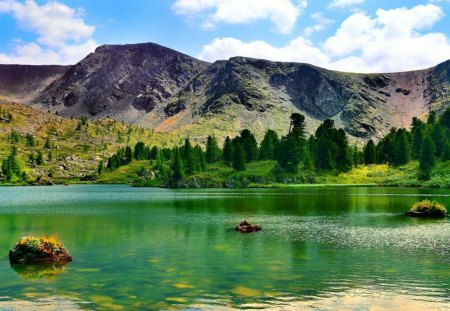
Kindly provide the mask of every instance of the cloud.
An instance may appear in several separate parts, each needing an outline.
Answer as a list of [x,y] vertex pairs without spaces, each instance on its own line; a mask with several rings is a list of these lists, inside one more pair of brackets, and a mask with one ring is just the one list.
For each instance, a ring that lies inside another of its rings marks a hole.
[[328,8],[342,8],[350,6],[353,6],[361,4],[365,2],[365,0],[334,0],[329,4]]
[[243,24],[250,23],[255,21],[269,19],[275,26],[275,30],[284,34],[290,33],[294,28],[298,18],[307,5],[307,0],[248,0],[244,1],[240,0],[176,0],[172,7],[176,14],[202,19],[202,27],[207,28],[214,28],[218,23],[239,24]]
[[263,41],[254,41],[246,43],[234,38],[224,38],[216,39],[211,43],[205,46],[199,56],[200,59],[208,61],[214,61],[220,59],[227,59],[234,56],[239,56],[259,58],[276,61],[299,61],[322,65],[326,65],[329,61],[328,56],[323,53],[320,49],[316,47],[308,40],[302,37],[300,37],[290,42],[286,47],[275,47],[270,45]]
[[352,70],[354,69],[366,71],[392,71],[418,69],[432,66],[447,59],[450,54],[450,41],[443,33],[424,32],[429,29],[445,15],[439,6],[429,4],[416,6],[410,9],[400,8],[389,10],[378,9],[374,18],[362,13],[355,13],[345,20],[334,36],[327,39],[323,45],[323,49],[332,57],[338,57],[330,66],[331,68]]
[[450,40],[443,34],[429,31],[430,28],[443,18],[444,14],[441,8],[435,5],[429,4],[416,6],[410,9],[406,8],[400,8],[389,10],[378,10],[374,17],[362,12],[356,12],[349,16],[339,27],[335,34],[328,38],[322,43],[316,45],[306,38],[301,36],[289,42],[286,46],[276,47],[262,41],[243,42],[233,38],[214,39],[210,44],[205,45],[199,57],[209,61],[220,59],[226,59],[233,56],[245,56],[280,61],[308,62],[315,65],[337,70],[359,72],[388,72],[421,69],[433,66],[448,59],[450,54]]
[[334,21],[324,17],[322,13],[315,13],[311,15],[311,17],[315,23],[313,26],[305,28],[304,33],[305,36],[311,36],[314,32],[318,32],[323,30],[324,29],[328,26],[334,23]]
[[47,3],[40,5],[33,0],[27,0],[23,2],[16,0],[0,0],[0,13],[12,15],[16,21],[19,28],[37,34],[36,42],[16,42],[14,52],[10,54],[0,54],[0,62],[7,63],[46,64],[53,63],[69,64],[77,62],[87,54],[95,49],[97,43],[91,38],[96,28],[86,24],[83,19],[83,11],[79,9],[74,9],[56,1],[48,1]]

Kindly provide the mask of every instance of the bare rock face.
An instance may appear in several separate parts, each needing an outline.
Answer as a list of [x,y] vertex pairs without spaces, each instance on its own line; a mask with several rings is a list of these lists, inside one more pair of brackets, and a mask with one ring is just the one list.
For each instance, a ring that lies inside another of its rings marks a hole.
[[[1,86],[7,84],[10,92],[27,93],[30,87],[40,91],[28,95],[38,107],[65,116],[86,116],[97,118],[109,116],[127,122],[161,131],[180,130],[186,125],[207,127],[207,123],[226,134],[247,127],[258,134],[270,128],[283,134],[287,131],[290,113],[297,112],[305,115],[308,126],[307,130],[312,134],[320,122],[328,118],[333,119],[337,127],[342,128],[355,140],[362,142],[371,138],[376,140],[387,134],[392,127],[409,127],[413,117],[423,117],[431,111],[442,113],[450,104],[450,60],[430,69],[407,72],[378,74],[363,74],[336,72],[306,64],[275,62],[244,57],[236,57],[210,64],[153,43],[126,45],[104,45],[77,64],[67,68],[53,68],[57,73],[47,68],[35,84],[29,83],[29,88],[22,81],[20,90],[14,89],[15,82],[2,75],[0,65],[0,98],[6,93]],[[14,69],[18,74],[11,76],[20,76],[21,69]]]
[[161,105],[187,85],[192,79],[206,68],[208,64],[164,47],[154,44],[141,44],[116,46],[106,45],[102,46],[79,63],[73,66],[58,80],[48,87],[44,93],[34,101],[48,106],[52,106],[63,114],[84,115],[96,116],[100,115],[115,115],[130,107],[148,112]]

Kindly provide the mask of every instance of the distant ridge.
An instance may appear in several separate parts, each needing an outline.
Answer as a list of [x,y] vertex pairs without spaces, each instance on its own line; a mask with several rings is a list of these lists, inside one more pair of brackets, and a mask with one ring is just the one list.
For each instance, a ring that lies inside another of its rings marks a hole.
[[109,117],[160,131],[178,131],[200,137],[204,134],[213,131],[219,136],[230,135],[243,128],[248,128],[260,134],[269,128],[282,132],[287,131],[289,115],[294,111],[306,115],[310,133],[324,119],[331,118],[353,138],[362,141],[372,138],[377,139],[386,134],[391,127],[409,127],[412,117],[424,117],[431,111],[442,112],[450,103],[450,60],[430,69],[398,73],[364,74],[336,72],[307,64],[276,62],[243,57],[237,57],[211,64],[154,43],[120,45],[103,45],[74,66],[24,66],[33,72],[28,81],[24,74],[24,68],[0,66],[0,95],[14,97],[24,102],[29,102],[39,108],[56,112],[64,116],[77,116],[86,115],[92,118]]

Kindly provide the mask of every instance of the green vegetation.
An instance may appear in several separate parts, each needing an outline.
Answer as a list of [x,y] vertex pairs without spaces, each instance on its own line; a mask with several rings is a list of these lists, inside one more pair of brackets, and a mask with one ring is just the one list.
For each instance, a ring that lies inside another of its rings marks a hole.
[[[0,159],[1,163],[0,182],[7,184],[98,183],[124,183],[139,186],[184,187],[276,187],[288,184],[356,184],[445,187],[450,186],[450,148],[449,109],[439,119],[433,112],[425,123],[414,117],[411,130],[393,128],[388,134],[377,143],[370,139],[362,149],[350,145],[345,130],[336,129],[332,120],[325,120],[310,137],[305,136],[307,126],[304,116],[296,113],[292,114],[288,133],[280,138],[275,131],[268,130],[259,145],[255,134],[246,129],[234,137],[226,137],[222,145],[214,135],[210,135],[201,140],[180,137],[179,134],[163,134],[129,125],[110,119],[90,121],[85,117],[71,120],[38,111],[22,105],[2,105],[0,114],[13,121],[0,123]],[[32,120],[43,120],[35,125]]]
[[446,206],[442,204],[435,201],[426,200],[422,200],[424,201],[416,202],[411,209],[412,212],[424,213],[431,213],[439,215],[445,215],[447,212]]

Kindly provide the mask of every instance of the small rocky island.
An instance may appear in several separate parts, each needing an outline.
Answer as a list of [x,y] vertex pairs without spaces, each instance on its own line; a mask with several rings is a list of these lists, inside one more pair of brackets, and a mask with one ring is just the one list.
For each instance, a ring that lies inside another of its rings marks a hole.
[[426,200],[422,200],[424,201],[417,202],[414,204],[410,211],[406,212],[405,214],[406,216],[417,217],[440,218],[446,217],[447,213],[447,211],[446,207],[442,204],[435,201]]
[[262,230],[262,228],[261,227],[257,225],[253,225],[244,220],[244,221],[239,224],[239,225],[235,227],[235,230],[240,232],[243,233],[247,233],[256,232]]
[[55,238],[49,237],[51,238],[22,237],[9,252],[9,259],[11,264],[21,264],[25,263],[34,264],[63,263],[72,261],[72,257],[61,243]]

